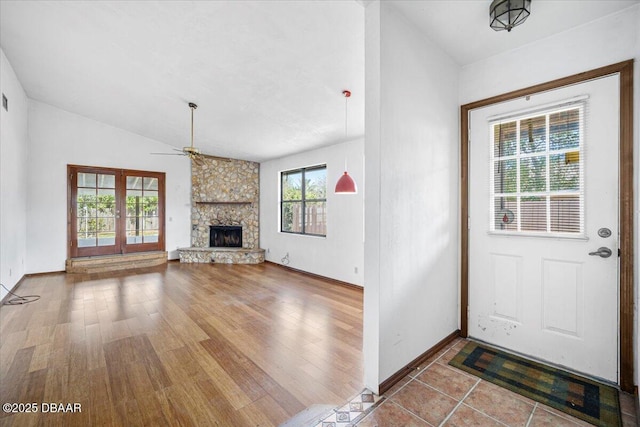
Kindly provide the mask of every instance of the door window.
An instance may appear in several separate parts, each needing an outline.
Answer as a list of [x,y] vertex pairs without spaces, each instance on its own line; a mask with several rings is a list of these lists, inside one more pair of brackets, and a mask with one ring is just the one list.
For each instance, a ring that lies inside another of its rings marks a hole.
[[568,107],[490,123],[491,183],[490,188],[491,232],[559,236],[582,236],[584,232],[583,144],[584,134],[583,128],[584,104]]

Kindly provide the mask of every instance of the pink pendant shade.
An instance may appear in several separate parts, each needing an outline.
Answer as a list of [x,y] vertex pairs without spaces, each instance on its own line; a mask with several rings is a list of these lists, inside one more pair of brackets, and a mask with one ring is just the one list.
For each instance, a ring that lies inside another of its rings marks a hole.
[[[346,159],[345,162],[345,171],[338,181],[335,187],[335,194],[353,194],[357,193],[357,188],[355,183],[346,170]],[[345,96],[345,141],[347,136],[347,99],[351,96],[351,92],[349,90],[345,90],[341,93]]]
[[346,170],[338,181],[335,188],[335,194],[352,194],[357,193],[357,188],[355,183],[352,178],[348,174]]

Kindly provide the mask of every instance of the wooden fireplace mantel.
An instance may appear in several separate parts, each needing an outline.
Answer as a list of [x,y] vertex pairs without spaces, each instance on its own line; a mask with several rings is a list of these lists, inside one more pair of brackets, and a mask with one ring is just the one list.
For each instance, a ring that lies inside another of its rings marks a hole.
[[249,201],[195,201],[195,204],[212,205],[251,205],[255,202]]

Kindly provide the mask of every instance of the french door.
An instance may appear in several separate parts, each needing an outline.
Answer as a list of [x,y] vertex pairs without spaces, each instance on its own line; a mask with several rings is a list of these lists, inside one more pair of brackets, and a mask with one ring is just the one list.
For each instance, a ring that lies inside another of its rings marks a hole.
[[165,180],[165,173],[71,165],[68,165],[68,252],[70,258],[149,251],[165,250],[164,228]]

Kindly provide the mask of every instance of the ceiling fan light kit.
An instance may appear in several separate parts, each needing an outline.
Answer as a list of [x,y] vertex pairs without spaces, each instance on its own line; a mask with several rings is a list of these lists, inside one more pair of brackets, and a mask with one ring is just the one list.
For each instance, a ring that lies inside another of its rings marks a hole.
[[489,9],[490,15],[490,27],[496,31],[506,30],[509,32],[516,26],[521,24],[529,17],[531,9],[531,0],[494,0],[491,4]]

